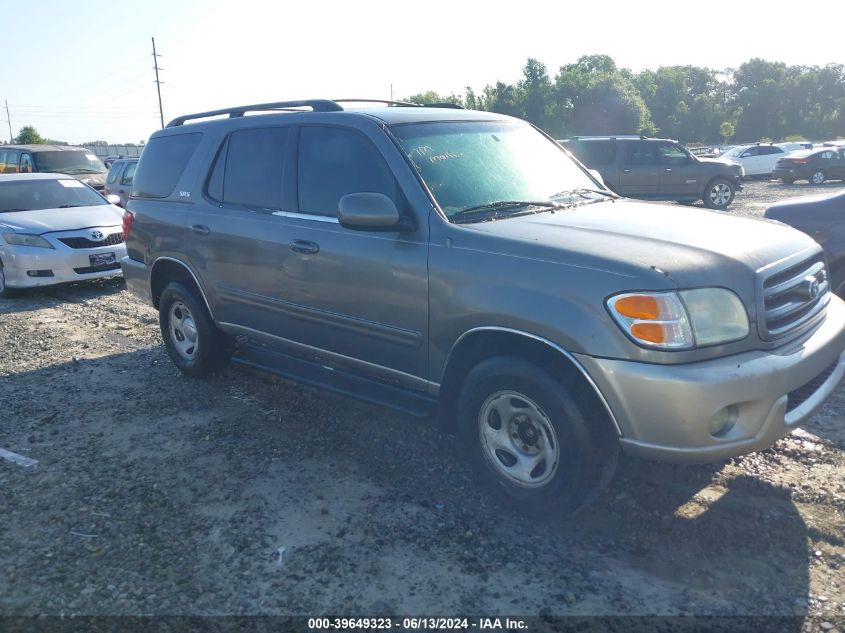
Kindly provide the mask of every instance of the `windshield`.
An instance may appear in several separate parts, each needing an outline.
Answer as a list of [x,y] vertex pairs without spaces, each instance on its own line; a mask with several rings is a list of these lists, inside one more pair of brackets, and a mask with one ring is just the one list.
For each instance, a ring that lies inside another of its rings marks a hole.
[[720,157],[735,157],[744,151],[748,147],[736,147],[731,149],[730,149],[723,153]]
[[102,162],[92,153],[84,151],[39,151],[32,154],[38,172],[49,172],[71,174],[98,173],[104,173],[106,169]]
[[96,192],[77,180],[73,179],[34,179],[32,180],[16,180],[0,182],[0,213],[8,212],[101,205],[108,204],[106,200]]
[[595,192],[595,199],[605,199],[609,195],[575,164],[561,148],[528,125],[509,121],[489,122],[438,122],[396,125],[391,129],[445,214],[452,218],[468,211],[496,209],[498,218],[503,208],[535,207],[539,210],[585,201]]

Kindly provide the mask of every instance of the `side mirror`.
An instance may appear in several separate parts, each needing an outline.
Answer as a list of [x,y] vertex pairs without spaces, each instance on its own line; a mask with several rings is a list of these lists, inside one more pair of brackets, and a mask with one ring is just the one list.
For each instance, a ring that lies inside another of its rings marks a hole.
[[407,223],[402,221],[398,210],[394,202],[382,193],[364,192],[344,195],[339,201],[338,210],[338,219],[341,225],[349,229],[375,231],[406,230]]
[[114,194],[107,194],[106,199],[110,204],[120,206],[121,200],[119,196]]

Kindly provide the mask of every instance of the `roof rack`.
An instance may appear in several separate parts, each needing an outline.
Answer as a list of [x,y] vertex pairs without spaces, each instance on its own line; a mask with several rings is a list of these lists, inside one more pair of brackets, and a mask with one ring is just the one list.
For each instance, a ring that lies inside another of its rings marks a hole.
[[334,101],[328,100],[300,100],[249,105],[204,112],[180,116],[170,121],[166,127],[174,127],[183,125],[186,121],[228,114],[230,118],[243,116],[246,112],[265,111],[296,111],[300,108],[309,107],[315,112],[322,112],[343,111],[342,107]]
[[644,135],[633,135],[578,135],[570,137],[569,140],[601,139],[615,140],[620,139],[635,139],[642,140],[650,138]]
[[396,107],[416,107],[420,105],[412,102],[390,100],[374,99],[361,99],[346,98],[342,99],[336,99],[332,101],[335,103],[378,103]]
[[433,107],[455,109],[465,109],[461,105],[449,102],[432,103],[420,104],[412,102],[391,100],[371,99],[335,99],[334,103],[380,103],[395,107]]
[[410,102],[374,99],[346,99],[327,100],[323,99],[277,102],[234,107],[180,116],[170,121],[166,127],[170,128],[183,125],[187,121],[223,115],[227,115],[231,118],[244,116],[245,112],[270,112],[301,111],[301,108],[309,107],[315,112],[336,112],[344,109],[339,103],[380,103],[395,107],[434,107],[456,109],[464,109],[462,105],[451,103],[418,104]]

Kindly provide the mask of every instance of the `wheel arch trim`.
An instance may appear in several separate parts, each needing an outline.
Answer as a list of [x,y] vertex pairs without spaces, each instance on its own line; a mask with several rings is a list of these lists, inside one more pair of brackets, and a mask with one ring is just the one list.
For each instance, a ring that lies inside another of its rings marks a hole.
[[535,334],[511,328],[498,326],[479,326],[466,331],[460,335],[450,349],[443,367],[443,375],[445,375],[455,351],[468,336],[482,332],[499,332],[518,336],[538,342],[546,346],[570,362],[573,367],[578,371],[598,398],[615,429],[619,437],[623,436],[620,425],[607,400],[589,373],[572,353],[555,343]]
[[176,258],[167,256],[161,256],[156,258],[150,268],[150,288],[152,293],[152,282],[156,267],[161,261],[168,261],[176,263],[186,270],[190,275],[197,287],[210,316],[213,321],[214,319],[214,315],[206,296],[205,292],[197,276],[185,262]]

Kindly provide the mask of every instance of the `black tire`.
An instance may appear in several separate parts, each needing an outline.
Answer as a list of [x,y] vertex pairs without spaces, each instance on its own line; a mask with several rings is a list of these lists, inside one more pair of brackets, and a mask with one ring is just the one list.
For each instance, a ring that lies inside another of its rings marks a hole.
[[164,344],[173,363],[185,374],[194,377],[203,377],[225,366],[232,354],[233,348],[231,339],[215,327],[201,298],[195,289],[180,282],[170,282],[163,291],[159,303],[159,319]]
[[814,185],[820,185],[824,183],[825,179],[825,173],[821,170],[817,170],[811,174],[808,180],[808,183]]
[[5,283],[5,275],[3,266],[1,261],[0,263],[0,298],[5,299],[10,299],[15,297],[18,293],[17,289],[7,287]]
[[780,178],[781,182],[784,184],[790,185],[794,183],[794,179],[792,178],[782,178],[784,177]]
[[703,199],[704,205],[708,208],[718,210],[726,210],[734,199],[735,193],[735,186],[731,181],[725,178],[716,178],[709,182],[704,192]]
[[[618,437],[602,426],[604,421],[590,420],[590,411],[575,390],[527,361],[510,357],[496,357],[481,362],[466,375],[458,400],[458,434],[473,466],[485,482],[521,511],[535,516],[557,518],[574,512],[596,498],[609,481],[615,468],[618,451]],[[511,410],[503,420],[498,403]],[[550,461],[544,456],[557,452]],[[540,458],[535,467],[530,464]],[[597,428],[589,428],[592,421]]]

